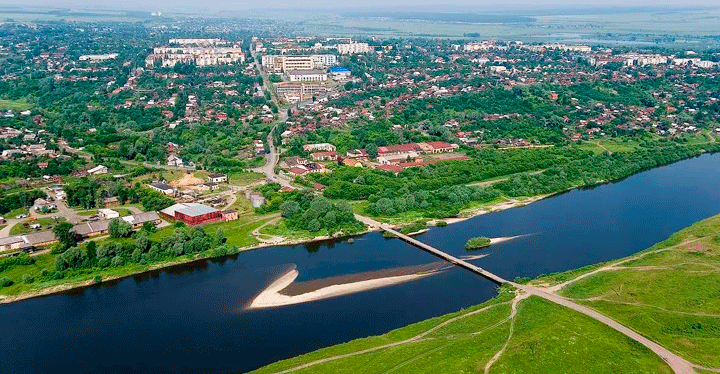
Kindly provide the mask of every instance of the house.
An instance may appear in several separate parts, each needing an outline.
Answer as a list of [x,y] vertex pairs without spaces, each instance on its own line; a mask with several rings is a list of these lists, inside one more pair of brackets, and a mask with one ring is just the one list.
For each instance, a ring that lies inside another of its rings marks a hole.
[[227,176],[228,175],[218,173],[215,173],[208,175],[208,182],[215,183],[221,183],[226,182],[228,181]]
[[407,154],[411,152],[422,152],[422,148],[421,148],[415,143],[411,143],[409,144],[403,144],[384,146],[378,147],[378,156],[387,156],[394,155]]
[[88,174],[93,175],[107,174],[108,172],[108,168],[102,165],[96,165],[98,166],[92,168],[88,170],[87,171]]
[[101,235],[107,234],[109,226],[110,220],[97,220],[99,221],[94,221],[82,223],[74,226],[72,230],[82,237],[86,238]]
[[239,217],[238,212],[234,210],[225,210],[227,211],[223,211],[222,214],[223,221],[230,221],[237,220]]
[[131,224],[133,227],[137,228],[143,226],[147,222],[151,222],[155,226],[159,225],[162,221],[162,220],[155,211],[149,211],[151,212],[146,212],[124,217],[122,219],[127,222]]
[[184,165],[184,163],[182,159],[174,155],[169,155],[167,161],[167,165],[170,166],[183,167]]
[[303,145],[303,149],[305,152],[322,151],[335,152],[337,148],[333,145],[328,143],[318,143],[316,144],[309,144]]
[[429,142],[416,143],[421,148],[424,153],[438,153],[453,152],[459,148],[458,144],[453,144],[445,142],[437,141],[433,141]]
[[159,192],[163,193],[167,195],[174,195],[176,191],[176,189],[166,183],[156,182],[157,183],[152,183],[148,184],[149,187]]
[[207,190],[211,190],[213,191],[218,189],[221,187],[218,184],[209,182],[210,183],[205,183],[203,184],[203,188]]
[[348,150],[346,153],[347,157],[350,158],[356,159],[357,158],[368,158],[369,156],[368,152],[364,149],[354,149],[352,150]]
[[48,162],[38,162],[37,164],[38,168],[43,169],[47,168],[49,166]]
[[13,236],[11,237],[0,238],[0,252],[15,250],[19,250],[24,248],[28,246],[24,239],[19,236]]
[[110,197],[103,199],[103,203],[106,207],[115,206],[120,204],[119,199],[116,197]]
[[58,241],[55,235],[52,231],[45,231],[24,235],[22,236],[26,243],[31,247],[36,248],[51,245]]
[[311,154],[311,158],[315,161],[337,160],[337,153],[333,151],[323,151],[319,152],[315,152]]
[[161,211],[162,214],[168,217],[185,223],[191,225],[205,224],[222,220],[222,212],[214,208],[198,203],[177,203]]
[[98,209],[99,216],[103,219],[107,219],[107,220],[115,218],[120,218],[120,214],[117,212],[113,210],[105,208],[100,208],[102,209]]

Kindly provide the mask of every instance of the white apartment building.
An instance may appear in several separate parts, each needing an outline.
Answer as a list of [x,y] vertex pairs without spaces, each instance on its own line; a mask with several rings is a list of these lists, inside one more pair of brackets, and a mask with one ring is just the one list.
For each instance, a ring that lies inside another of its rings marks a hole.
[[293,70],[288,73],[289,80],[292,82],[304,82],[323,81],[327,81],[327,73],[322,70]]
[[146,66],[150,67],[154,65],[155,61],[161,61],[162,67],[173,67],[178,63],[193,63],[198,66],[210,66],[215,65],[230,64],[238,62],[242,63],[246,59],[241,48],[237,46],[231,47],[162,47],[154,48],[153,53],[146,58]]
[[337,64],[337,56],[333,55],[263,55],[261,61],[263,68],[270,72],[287,72],[297,70],[306,70],[323,69]]
[[367,43],[350,42],[350,43],[341,44],[337,44],[337,49],[340,54],[355,54],[368,53],[372,51],[372,50]]

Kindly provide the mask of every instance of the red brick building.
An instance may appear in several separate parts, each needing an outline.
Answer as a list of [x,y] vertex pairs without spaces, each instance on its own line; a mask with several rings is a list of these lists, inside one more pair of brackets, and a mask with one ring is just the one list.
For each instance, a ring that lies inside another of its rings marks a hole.
[[162,214],[168,217],[185,223],[189,225],[198,225],[220,221],[224,218],[222,212],[216,209],[202,204],[192,203],[177,203],[161,211]]

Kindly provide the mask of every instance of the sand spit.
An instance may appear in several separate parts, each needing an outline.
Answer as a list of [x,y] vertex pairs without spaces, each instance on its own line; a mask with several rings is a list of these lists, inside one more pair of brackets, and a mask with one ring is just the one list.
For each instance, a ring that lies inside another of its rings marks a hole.
[[395,285],[423,278],[436,274],[452,266],[444,263],[434,263],[425,265],[388,269],[328,278],[298,283],[293,283],[300,273],[295,269],[291,269],[272,283],[253,300],[247,309],[256,309],[277,307],[297,304],[341,296]]
[[524,235],[520,235],[508,237],[504,237],[490,238],[490,244],[497,244],[505,242],[522,237],[530,235],[533,235],[531,234],[522,234]]

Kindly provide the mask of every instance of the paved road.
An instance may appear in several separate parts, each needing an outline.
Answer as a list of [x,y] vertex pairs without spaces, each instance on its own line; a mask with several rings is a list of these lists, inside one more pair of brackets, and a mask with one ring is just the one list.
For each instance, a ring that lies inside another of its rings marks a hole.
[[395,231],[388,225],[360,215],[355,215],[357,219],[371,226],[390,232],[398,237],[456,265],[460,266],[501,284],[506,283],[529,294],[537,296],[549,301],[569,308],[592,318],[636,341],[648,348],[664,360],[676,374],[695,374],[695,365],[658,344],[612,319],[596,311],[553,293],[549,289],[544,290],[537,287],[519,284],[508,281],[488,271],[441,251],[419,241]]

